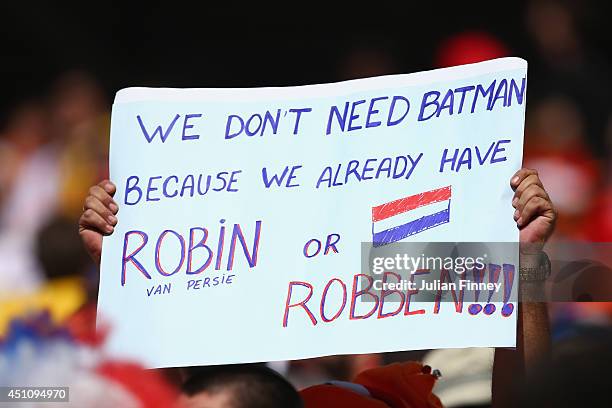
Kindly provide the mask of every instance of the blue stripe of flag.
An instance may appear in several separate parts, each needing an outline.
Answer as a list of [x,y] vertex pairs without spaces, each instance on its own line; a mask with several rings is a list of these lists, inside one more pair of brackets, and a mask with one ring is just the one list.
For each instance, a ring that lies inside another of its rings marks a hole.
[[[375,233],[372,230],[373,238],[373,246],[376,247],[399,241],[407,237],[442,224],[450,222],[450,203],[449,201],[449,207],[443,210],[420,218],[402,225],[391,228]],[[374,229],[374,222],[372,225],[372,229]]]

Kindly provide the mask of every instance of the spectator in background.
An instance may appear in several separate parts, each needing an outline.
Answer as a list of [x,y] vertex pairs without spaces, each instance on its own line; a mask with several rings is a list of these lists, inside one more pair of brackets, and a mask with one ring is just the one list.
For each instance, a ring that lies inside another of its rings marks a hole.
[[529,58],[529,103],[533,106],[538,104],[541,99],[561,95],[574,101],[580,113],[584,118],[583,138],[587,147],[596,158],[606,159],[604,136],[605,128],[612,112],[612,100],[607,96],[612,84],[609,78],[609,67],[594,49],[587,49],[578,31],[578,19],[584,10],[580,6],[580,2],[536,0],[528,4],[526,15],[527,30],[533,41],[534,48]]
[[608,372],[612,363],[612,352],[610,348],[612,341],[612,331],[609,327],[583,330],[575,336],[558,342],[555,353],[549,362],[542,365],[522,382],[521,407],[529,408],[544,407],[596,407],[609,405],[610,377]]
[[[78,236],[75,232],[74,221],[63,218],[55,218],[41,229],[35,240],[35,254],[43,273],[44,281],[38,290],[29,294],[15,294],[7,295],[0,299],[0,337],[4,335],[11,320],[18,316],[26,316],[34,312],[43,311],[48,312],[54,324],[61,324],[70,319],[74,321],[71,325],[75,331],[90,336],[94,334],[95,326],[95,301],[97,293],[98,277],[98,271],[93,268],[88,256],[80,244]],[[87,318],[79,321],[73,319],[73,315],[81,308],[89,303],[91,309]]]
[[394,74],[399,72],[397,64],[391,54],[379,45],[375,46],[367,44],[361,44],[348,51],[344,57],[340,59],[338,70],[338,80],[346,80]]
[[[82,72],[71,72],[58,80],[46,104],[30,102],[16,109],[7,127],[0,150],[0,257],[0,334],[4,332],[11,315],[22,315],[32,310],[49,309],[56,322],[63,321],[89,301],[95,301],[97,286],[97,273],[83,252],[73,228],[82,208],[82,200],[91,182],[107,174],[107,147],[109,118],[101,89],[92,78]],[[85,334],[93,332],[95,310],[93,306],[74,318]]]
[[612,173],[612,168],[604,176],[604,183],[601,189],[596,196],[592,204],[590,214],[584,226],[585,234],[588,239],[594,242],[612,242],[612,181],[610,176]]
[[587,49],[582,40],[578,28],[579,17],[584,13],[578,2],[540,0],[530,2],[526,14],[527,30],[533,40],[534,49],[529,60],[529,96],[527,122],[526,164],[539,168],[542,179],[550,188],[550,192],[559,209],[559,238],[599,241],[612,241],[612,206],[608,206],[611,195],[609,152],[605,140],[605,130],[612,117],[612,102],[608,96],[612,83],[609,78],[607,65],[594,49]]
[[90,185],[94,184],[95,180],[106,177],[108,172],[107,157],[110,126],[110,118],[102,89],[92,77],[83,72],[76,71],[67,73],[58,80],[51,95],[51,110],[53,121],[53,128],[57,138],[62,147],[59,156],[59,171],[60,179],[59,202],[59,211],[61,215],[77,220],[82,208],[82,200]]
[[475,63],[487,60],[509,56],[510,53],[506,45],[489,33],[481,31],[467,31],[451,36],[441,42],[434,58],[434,66],[440,68]]
[[0,204],[4,204],[4,200],[9,194],[14,182],[18,177],[21,166],[37,149],[41,145],[48,139],[48,131],[47,114],[42,104],[36,101],[27,101],[18,106],[15,110],[7,125],[0,140]]
[[301,398],[293,386],[278,373],[264,365],[256,364],[237,364],[233,365],[203,367],[199,367],[195,373],[185,382],[182,388],[183,392],[181,403],[186,408],[222,408],[226,407],[239,408],[302,408]]
[[37,102],[29,102],[16,108],[5,130],[4,142],[0,150],[0,192],[0,260],[0,298],[8,292],[12,294],[21,292],[25,293],[35,290],[40,285],[42,274],[34,255],[36,234],[40,227],[48,220],[56,205],[59,176],[57,169],[57,150],[51,141],[49,115],[44,105]]
[[[68,402],[54,402],[50,405],[55,407],[120,408],[174,408],[178,395],[177,390],[167,383],[159,372],[152,370],[145,370],[140,365],[130,362],[109,359],[99,347],[81,341],[70,334],[65,328],[54,325],[45,314],[13,321],[10,330],[0,343],[0,385],[20,388],[24,386],[53,387],[68,387]],[[19,406],[41,406],[46,404],[20,402]]]
[[588,218],[593,201],[601,187],[601,178],[600,167],[589,150],[585,136],[585,121],[579,109],[572,100],[564,96],[552,96],[534,103],[527,118],[526,129],[528,142],[525,147],[525,164],[538,169],[543,180],[550,189],[549,193],[555,201],[560,214],[557,238],[574,239],[583,239],[588,238],[585,234],[584,226]]
[[406,362],[404,363],[395,363],[380,367],[372,368],[356,374],[352,382],[334,381],[309,387],[299,391],[306,408],[333,407],[374,408],[442,408],[440,400],[432,391],[437,379],[440,375],[438,371],[417,362]]
[[101,89],[92,78],[82,72],[72,72],[58,80],[47,105],[40,102],[29,102],[18,107],[9,120],[0,149],[0,260],[0,297],[6,297],[8,290],[13,295],[35,291],[44,282],[44,273],[35,256],[35,238],[40,228],[57,213],[69,220],[76,221],[81,211],[82,200],[88,188],[94,181],[107,175],[107,145],[109,129],[109,118]]

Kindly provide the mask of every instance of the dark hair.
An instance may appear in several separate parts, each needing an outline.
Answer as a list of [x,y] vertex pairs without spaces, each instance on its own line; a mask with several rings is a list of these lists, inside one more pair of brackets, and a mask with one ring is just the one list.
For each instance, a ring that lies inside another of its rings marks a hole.
[[81,243],[74,221],[63,217],[55,217],[40,230],[37,236],[36,249],[36,253],[46,278],[51,279],[72,276],[79,276],[90,263],[88,256]]
[[202,367],[194,368],[190,370],[193,374],[182,386],[183,393],[190,397],[202,392],[213,394],[221,392],[229,392],[232,397],[233,406],[240,408],[244,407],[257,408],[299,408],[303,406],[300,396],[294,387],[278,373],[264,365],[256,364],[238,364],[229,365]]
[[519,406],[529,408],[534,407],[577,407],[608,406],[603,402],[609,400],[610,384],[609,370],[612,365],[612,352],[609,347],[612,342],[612,331],[609,327],[585,326],[578,325],[573,328],[574,332],[564,338],[558,339],[555,343],[552,358],[547,362],[540,364],[522,384],[522,396],[523,400]]

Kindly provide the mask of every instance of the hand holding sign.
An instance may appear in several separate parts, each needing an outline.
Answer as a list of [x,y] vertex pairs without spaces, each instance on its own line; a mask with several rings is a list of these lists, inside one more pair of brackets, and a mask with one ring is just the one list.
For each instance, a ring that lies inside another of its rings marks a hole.
[[[81,221],[81,235],[92,256],[98,257],[100,237],[104,237],[98,312],[114,327],[108,342],[110,351],[142,359],[151,367],[296,359],[323,355],[440,347],[515,346],[516,320],[511,293],[516,292],[516,250],[482,262],[457,265],[467,272],[422,267],[394,289],[374,289],[377,283],[395,285],[393,273],[370,277],[362,268],[362,242],[382,250],[398,243],[457,242],[517,242],[519,237],[512,215],[510,179],[522,161],[523,121],[526,90],[526,62],[511,58],[429,72],[293,88],[229,89],[127,89],[119,92],[114,102],[111,134],[110,175],[117,188],[107,182],[91,189]],[[518,203],[528,235],[546,238],[550,207],[539,200],[547,198],[526,179],[516,186]],[[418,283],[428,276],[439,278],[435,302],[418,302]],[[473,277],[478,290],[474,297],[453,281],[462,276]],[[114,205],[121,206],[121,223],[116,222]]]
[[112,198],[116,190],[116,186],[108,180],[105,180],[90,188],[89,193],[84,202],[83,213],[79,220],[79,233],[87,251],[95,262],[99,264],[102,248],[102,236],[111,234],[114,230],[114,227],[117,223],[116,215],[119,208]]
[[530,169],[521,169],[511,178],[511,185],[515,193],[512,204],[516,210],[514,214],[514,219],[520,229],[520,243],[535,243],[544,244],[552,234],[556,223],[557,214],[552,202],[539,178],[537,171]]

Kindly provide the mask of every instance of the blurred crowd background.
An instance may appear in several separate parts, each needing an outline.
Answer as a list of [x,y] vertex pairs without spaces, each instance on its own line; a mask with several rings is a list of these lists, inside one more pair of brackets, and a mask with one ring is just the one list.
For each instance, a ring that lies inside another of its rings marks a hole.
[[[521,56],[529,62],[524,165],[538,170],[560,214],[555,240],[612,243],[612,127],[610,6],[602,1],[522,1],[510,3],[454,2],[445,6],[412,5],[397,9],[389,5],[371,13],[365,22],[350,16],[361,7],[356,1],[346,13],[332,15],[324,10],[311,10],[306,3],[292,4],[288,17],[238,17],[235,10],[169,2],[143,6],[106,4],[88,8],[46,2],[33,8],[28,2],[7,2],[0,6],[0,36],[2,44],[0,115],[0,338],[14,317],[26,313],[33,306],[50,309],[55,321],[77,318],[86,323],[92,315],[83,305],[95,305],[98,272],[80,245],[76,225],[88,188],[106,177],[111,102],[115,91],[126,86],[220,87],[301,85],[445,67],[505,56]],[[293,362],[280,368],[298,388],[332,379],[348,379],[362,369],[397,360],[423,358],[425,352],[335,357]],[[470,366],[482,392],[472,391],[474,405],[487,403],[486,362],[485,352],[425,356],[425,360],[449,365],[446,378],[463,375]],[[553,309],[553,319],[567,334],[568,320],[609,328],[612,308],[604,303],[583,305],[576,303]],[[469,404],[459,397],[456,404],[451,391],[450,407]]]

